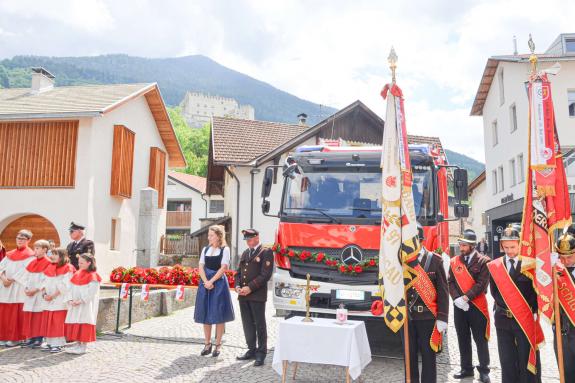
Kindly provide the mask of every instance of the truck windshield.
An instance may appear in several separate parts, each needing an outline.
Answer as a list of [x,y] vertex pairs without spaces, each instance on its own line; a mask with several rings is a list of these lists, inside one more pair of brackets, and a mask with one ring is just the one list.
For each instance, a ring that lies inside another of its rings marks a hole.
[[[381,219],[381,172],[379,168],[356,172],[345,169],[341,171],[332,170],[317,172],[300,170],[293,179],[287,178],[283,210],[283,215],[287,217],[329,217],[368,219]],[[434,197],[433,191],[432,172],[428,166],[418,166],[413,168],[413,192],[416,215],[420,218],[428,218],[434,215],[433,205]]]

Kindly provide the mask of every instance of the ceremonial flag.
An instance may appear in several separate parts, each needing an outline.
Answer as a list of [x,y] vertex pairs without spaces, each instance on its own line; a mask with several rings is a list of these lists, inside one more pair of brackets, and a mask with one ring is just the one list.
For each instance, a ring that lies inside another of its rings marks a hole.
[[401,89],[394,83],[385,86],[381,93],[382,97],[387,100],[386,120],[383,137],[381,168],[382,168],[382,213],[379,264],[379,271],[384,287],[384,319],[387,325],[392,331],[397,332],[403,324],[406,318],[406,311],[404,273],[404,264],[418,255],[420,249],[412,189],[412,176],[408,148],[403,98]]
[[149,299],[149,285],[147,284],[143,284],[141,287],[141,301],[147,302]]
[[129,292],[130,284],[128,283],[122,283],[120,293],[120,299],[122,300],[126,300],[128,296]]
[[175,299],[178,301],[183,301],[184,299],[184,286],[182,285],[178,285],[176,288],[176,292]]
[[565,172],[555,123],[554,110],[551,92],[551,85],[545,72],[533,72],[528,84],[529,109],[528,132],[528,167],[521,238],[522,271],[532,278],[538,294],[538,304],[539,312],[551,321],[553,317],[553,283],[551,257],[552,245],[554,241],[554,231],[569,224],[571,220],[570,204]]

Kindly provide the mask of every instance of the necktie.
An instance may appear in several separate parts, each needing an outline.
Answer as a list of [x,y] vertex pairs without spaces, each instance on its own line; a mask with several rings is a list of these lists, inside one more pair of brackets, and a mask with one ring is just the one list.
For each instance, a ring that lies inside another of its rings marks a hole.
[[515,260],[513,259],[509,259],[510,267],[509,274],[513,276],[515,275],[516,271],[515,264]]
[[467,256],[464,256],[464,261],[467,266],[469,260],[469,256],[465,255]]
[[254,254],[255,250],[256,249],[252,248],[250,250],[249,257],[252,258]]

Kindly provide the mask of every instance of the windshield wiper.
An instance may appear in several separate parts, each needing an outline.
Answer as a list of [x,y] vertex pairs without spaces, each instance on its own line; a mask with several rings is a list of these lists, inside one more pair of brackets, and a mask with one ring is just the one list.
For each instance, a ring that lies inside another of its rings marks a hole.
[[307,207],[303,207],[301,208],[285,208],[282,210],[302,210],[313,211],[317,211],[329,219],[333,222],[338,223],[336,224],[341,224],[341,221],[340,221],[334,217],[325,212],[324,209]]
[[382,209],[380,208],[370,208],[356,207],[352,207],[352,210],[367,211],[382,211]]

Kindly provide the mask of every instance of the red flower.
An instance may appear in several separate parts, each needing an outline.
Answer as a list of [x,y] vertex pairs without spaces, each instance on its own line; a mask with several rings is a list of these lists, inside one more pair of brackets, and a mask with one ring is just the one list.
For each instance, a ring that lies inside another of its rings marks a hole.
[[349,265],[348,267],[348,271],[353,271],[354,269],[352,265]]
[[339,272],[345,273],[347,269],[345,265],[341,265],[339,269],[341,271]]
[[293,250],[289,250],[288,255],[290,256],[288,257],[293,257],[295,256],[295,252]]
[[323,261],[325,257],[324,253],[321,253],[321,252],[317,254],[316,259],[317,262],[321,262]]
[[374,259],[370,259],[369,262],[369,266],[376,266],[376,261]]
[[359,265],[356,265],[354,269],[355,273],[359,273],[363,272],[363,268]]

